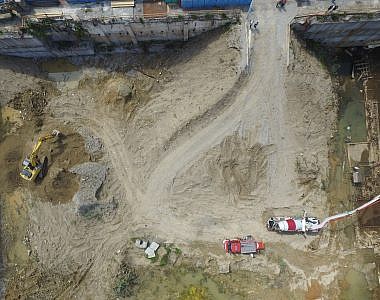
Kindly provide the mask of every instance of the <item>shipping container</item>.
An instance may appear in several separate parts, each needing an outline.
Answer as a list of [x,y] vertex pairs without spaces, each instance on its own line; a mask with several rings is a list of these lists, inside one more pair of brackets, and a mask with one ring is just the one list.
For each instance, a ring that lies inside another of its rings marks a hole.
[[252,0],[181,0],[181,7],[185,9],[195,9],[216,8],[235,7],[242,6],[248,6],[250,5]]
[[44,7],[57,6],[61,5],[60,4],[59,0],[26,0],[26,3],[33,6]]

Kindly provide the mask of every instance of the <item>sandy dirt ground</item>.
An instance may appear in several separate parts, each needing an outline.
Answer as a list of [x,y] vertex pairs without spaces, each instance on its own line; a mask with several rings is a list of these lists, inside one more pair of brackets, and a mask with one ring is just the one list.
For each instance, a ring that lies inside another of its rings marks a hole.
[[[7,298],[57,299],[113,299],[113,285],[127,254],[129,263],[139,268],[152,268],[143,255],[131,246],[133,237],[143,237],[177,245],[181,248],[182,259],[215,274],[227,289],[240,291],[246,299],[266,299],[270,296],[300,299],[312,299],[338,295],[344,286],[347,265],[358,271],[365,263],[369,273],[375,269],[353,248],[353,243],[334,244],[329,231],[319,236],[285,236],[267,232],[264,221],[271,215],[301,214],[303,209],[322,218],[328,215],[327,194],[323,185],[328,179],[328,142],[336,123],[337,101],[329,73],[323,65],[288,34],[287,24],[299,9],[292,1],[285,12],[278,12],[272,2],[257,0],[255,15],[261,20],[258,30],[252,33],[253,51],[251,75],[243,73],[240,65],[245,43],[241,28],[246,24],[234,25],[231,29],[207,33],[199,39],[158,52],[101,58],[73,59],[75,76],[55,85],[47,79],[61,76],[54,69],[54,63],[43,64],[49,75],[31,63],[18,62],[11,66],[3,60],[1,72],[6,77],[8,89],[2,96],[2,104],[9,103],[2,113],[3,125],[6,133],[0,145],[0,160],[9,167],[0,171],[2,208],[4,234],[2,241],[8,273]],[[49,174],[40,185],[26,184],[18,178],[19,163],[31,148],[37,136],[53,129],[60,129],[66,138],[50,143],[44,150],[50,157]],[[220,242],[227,237],[241,236],[249,233],[266,241],[268,252],[254,259],[225,256]],[[227,275],[218,273],[226,264],[232,273]],[[249,271],[239,284],[239,271]],[[78,164],[82,164],[76,175],[69,171]],[[141,291],[136,297],[149,299],[150,295]],[[28,68],[24,76],[20,71],[24,64]],[[36,105],[29,97],[41,99]],[[29,119],[30,112],[39,114]],[[367,282],[377,282],[372,277]]]

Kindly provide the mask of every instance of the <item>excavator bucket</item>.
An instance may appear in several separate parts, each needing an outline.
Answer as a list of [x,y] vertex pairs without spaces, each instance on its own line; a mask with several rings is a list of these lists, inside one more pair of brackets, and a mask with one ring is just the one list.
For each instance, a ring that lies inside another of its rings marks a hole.
[[58,130],[53,130],[51,134],[54,136],[60,136],[61,134],[62,133]]

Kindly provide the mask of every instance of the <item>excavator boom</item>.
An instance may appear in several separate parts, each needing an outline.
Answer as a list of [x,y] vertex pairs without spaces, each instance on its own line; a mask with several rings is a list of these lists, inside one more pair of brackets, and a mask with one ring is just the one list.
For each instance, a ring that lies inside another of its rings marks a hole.
[[37,165],[38,161],[37,156],[38,158],[38,153],[41,147],[43,142],[53,138],[57,136],[59,136],[60,132],[57,130],[53,130],[52,133],[49,134],[45,136],[39,138],[32,151],[29,157],[29,159],[32,165],[33,166],[35,167]]

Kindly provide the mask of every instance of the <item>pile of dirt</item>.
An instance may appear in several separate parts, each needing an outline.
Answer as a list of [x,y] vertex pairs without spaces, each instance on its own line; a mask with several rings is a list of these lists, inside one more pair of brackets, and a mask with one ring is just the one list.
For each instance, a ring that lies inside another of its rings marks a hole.
[[94,100],[98,100],[101,105],[114,106],[121,111],[127,113],[127,118],[140,106],[147,103],[150,99],[149,93],[153,87],[155,82],[156,82],[154,78],[147,76],[140,72],[136,71],[135,72],[124,74],[115,73],[109,74],[102,74],[95,78],[87,76],[80,80],[78,85],[79,89],[87,90],[91,90],[91,94],[95,94]]
[[[254,139],[247,137],[241,137],[239,133],[235,133],[234,135],[228,136],[217,146],[209,151],[184,174],[176,178],[173,187],[174,194],[184,189],[183,184],[186,178],[191,178],[195,180],[199,180],[199,182],[188,182],[188,186],[194,191],[194,187],[198,187],[203,189],[210,186],[216,194],[223,195],[229,194],[234,201],[251,199],[254,192],[262,187],[265,182],[267,167],[267,159],[268,147],[255,142]],[[197,172],[199,176],[194,176]]]
[[103,99],[105,103],[114,103],[127,102],[132,99],[132,98],[135,93],[134,87],[133,84],[121,78],[118,78],[114,79],[109,79],[104,85],[104,89],[103,89],[101,98]]
[[29,120],[42,115],[47,104],[50,98],[59,94],[58,90],[50,83],[46,82],[40,82],[37,88],[31,89],[30,88],[18,93],[8,104],[15,109],[20,111],[24,119]]

